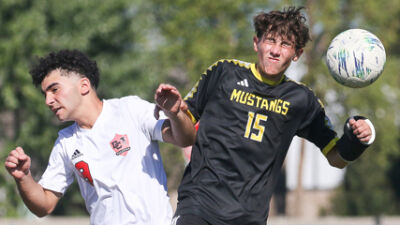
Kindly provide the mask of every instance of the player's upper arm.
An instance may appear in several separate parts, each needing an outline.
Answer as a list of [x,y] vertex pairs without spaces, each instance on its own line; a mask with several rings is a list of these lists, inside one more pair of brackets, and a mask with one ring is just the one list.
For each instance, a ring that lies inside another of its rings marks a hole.
[[189,117],[185,114],[180,115],[187,118],[178,122],[174,122],[169,119],[165,120],[162,126],[162,137],[164,141],[165,142],[173,144],[181,147],[185,147],[194,144],[196,132],[192,123]]
[[162,138],[164,142],[175,144],[175,142],[172,134],[171,123],[169,119],[166,119],[162,125],[161,131],[162,135]]

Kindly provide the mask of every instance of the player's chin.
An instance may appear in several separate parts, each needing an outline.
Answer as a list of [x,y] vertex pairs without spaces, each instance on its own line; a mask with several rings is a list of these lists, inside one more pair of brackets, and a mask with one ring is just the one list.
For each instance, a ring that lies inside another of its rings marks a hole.
[[68,121],[68,117],[69,117],[66,112],[66,111],[60,108],[60,109],[56,111],[55,115],[58,119],[59,121],[63,122]]
[[56,114],[56,116],[60,122],[63,122],[72,121],[69,119],[64,115],[60,113],[61,114]]
[[66,122],[68,120],[63,119],[65,118],[59,117],[57,115],[57,119],[61,122]]
[[267,74],[270,78],[275,79],[279,77],[283,74],[282,70],[276,69],[270,69],[265,71],[268,71],[264,74]]

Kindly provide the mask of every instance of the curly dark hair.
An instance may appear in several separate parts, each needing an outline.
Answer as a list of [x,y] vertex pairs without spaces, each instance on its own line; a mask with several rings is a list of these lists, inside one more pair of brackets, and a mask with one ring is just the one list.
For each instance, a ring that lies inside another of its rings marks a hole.
[[65,70],[71,72],[77,72],[80,76],[88,78],[93,88],[96,89],[99,83],[99,70],[95,61],[89,59],[87,55],[77,50],[69,50],[65,49],[57,52],[50,52],[47,56],[43,57],[39,57],[37,61],[33,63],[29,72],[32,76],[32,80],[35,86],[39,86],[45,77],[52,71],[56,69],[60,69]]
[[281,11],[272,11],[268,13],[262,12],[255,16],[253,20],[254,24],[255,31],[258,38],[261,39],[265,34],[270,33],[273,35],[285,36],[289,38],[294,38],[296,50],[297,49],[303,48],[310,39],[309,29],[306,23],[306,18],[299,12],[305,7],[289,7]]

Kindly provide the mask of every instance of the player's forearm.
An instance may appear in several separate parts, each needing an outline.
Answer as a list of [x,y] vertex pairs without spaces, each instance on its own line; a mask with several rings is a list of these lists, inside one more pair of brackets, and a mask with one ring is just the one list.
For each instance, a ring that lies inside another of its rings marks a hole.
[[337,151],[337,147],[335,146],[326,156],[328,161],[331,166],[341,169],[347,166],[347,162],[342,159]]
[[367,118],[360,116],[355,116],[347,119],[344,128],[344,132],[341,138],[337,141],[335,146],[332,152],[332,159],[338,158],[334,161],[341,161],[346,163],[351,162],[359,158],[364,152],[373,142],[375,138],[375,130],[373,124]]
[[17,185],[21,196],[25,204],[31,212],[38,216],[38,217],[42,217],[48,215],[55,208],[51,206],[47,200],[47,197],[45,192],[41,185],[40,185],[36,182],[35,182],[30,173],[27,175],[20,180],[16,180]]
[[189,146],[194,144],[195,140],[196,131],[192,122],[189,117],[184,111],[180,111],[179,113],[174,116],[169,117],[170,127],[170,135],[172,143],[181,147],[184,147]]

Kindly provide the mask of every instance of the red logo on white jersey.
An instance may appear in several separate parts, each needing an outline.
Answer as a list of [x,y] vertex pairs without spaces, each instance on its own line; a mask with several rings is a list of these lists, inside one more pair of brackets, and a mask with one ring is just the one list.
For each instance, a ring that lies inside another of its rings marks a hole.
[[87,163],[83,161],[79,161],[79,162],[75,164],[75,168],[79,171],[82,178],[88,182],[93,186],[93,180],[90,172],[89,167]]
[[121,155],[125,157],[130,149],[128,137],[125,133],[125,135],[116,134],[114,138],[112,139],[110,143],[111,147],[116,153],[117,156]]

